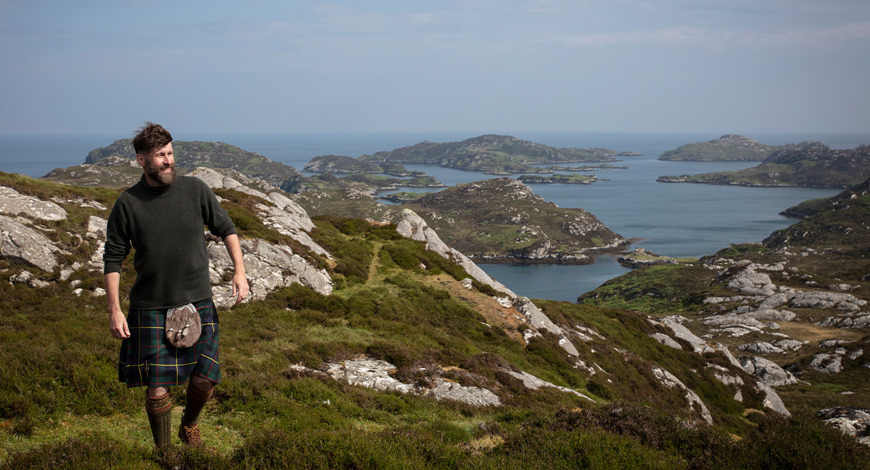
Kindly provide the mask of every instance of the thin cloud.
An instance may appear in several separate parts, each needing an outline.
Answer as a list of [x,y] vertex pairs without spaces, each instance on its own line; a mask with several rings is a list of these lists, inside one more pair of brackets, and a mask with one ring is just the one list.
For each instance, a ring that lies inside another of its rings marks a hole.
[[819,49],[861,46],[858,41],[870,39],[870,22],[856,22],[830,27],[798,29],[762,30],[741,30],[686,27],[633,31],[622,31],[607,33],[597,33],[579,34],[545,37],[539,42],[561,44],[568,47],[578,47],[591,48],[630,45],[642,45],[668,47],[714,48],[719,49],[731,48],[752,49],[783,48],[808,48]]

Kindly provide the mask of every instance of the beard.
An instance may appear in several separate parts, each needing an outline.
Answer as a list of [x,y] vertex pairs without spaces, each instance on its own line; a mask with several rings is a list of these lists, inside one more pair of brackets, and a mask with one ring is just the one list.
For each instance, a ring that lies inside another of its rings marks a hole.
[[[177,172],[174,163],[170,165],[165,165],[161,167],[156,166],[150,161],[146,161],[145,171],[151,179],[159,183],[164,186],[168,186],[175,182],[177,178]],[[168,167],[172,170],[168,173],[164,173],[160,171]]]

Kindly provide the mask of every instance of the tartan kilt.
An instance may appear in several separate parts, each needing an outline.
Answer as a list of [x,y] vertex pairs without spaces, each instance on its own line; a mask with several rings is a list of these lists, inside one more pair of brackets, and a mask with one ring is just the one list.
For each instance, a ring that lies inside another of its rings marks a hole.
[[193,373],[218,384],[221,380],[218,350],[219,340],[218,314],[213,301],[209,298],[194,303],[201,319],[202,330],[199,340],[192,347],[181,349],[173,348],[165,338],[165,319],[168,308],[158,309],[130,309],[127,320],[131,336],[122,341],[119,360],[119,381],[126,383],[127,387],[147,386],[152,387],[167,387],[185,384]]

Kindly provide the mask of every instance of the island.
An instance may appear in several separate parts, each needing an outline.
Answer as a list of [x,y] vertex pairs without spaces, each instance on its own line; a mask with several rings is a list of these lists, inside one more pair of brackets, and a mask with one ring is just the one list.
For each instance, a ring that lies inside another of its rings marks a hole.
[[662,176],[657,178],[657,182],[672,183],[693,183],[761,187],[804,187],[844,189],[861,183],[870,176],[870,146],[863,145],[851,150],[833,150],[821,142],[795,149],[787,149],[776,151],[758,166],[744,170],[710,173],[696,175]]
[[419,164],[432,165],[469,171],[478,171],[495,175],[509,175],[542,172],[530,165],[546,163],[567,163],[610,162],[619,161],[615,156],[619,153],[614,150],[603,148],[558,148],[528,141],[509,136],[488,134],[458,142],[438,143],[426,141],[414,145],[368,155],[360,156],[361,160],[380,163]]
[[798,144],[790,144],[778,146],[766,145],[745,136],[733,134],[727,134],[709,141],[687,144],[665,152],[659,156],[657,160],[678,161],[763,161],[774,152],[785,150],[791,150],[803,148],[807,148],[821,144],[820,142],[805,142]]

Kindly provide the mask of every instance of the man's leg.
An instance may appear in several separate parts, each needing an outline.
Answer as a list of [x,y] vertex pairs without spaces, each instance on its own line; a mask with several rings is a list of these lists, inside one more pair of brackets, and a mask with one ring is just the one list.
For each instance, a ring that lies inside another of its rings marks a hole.
[[146,400],[145,407],[156,447],[162,447],[170,443],[171,435],[171,417],[172,401],[169,393],[169,389],[165,387],[148,387],[146,391]]
[[198,422],[200,414],[205,405],[211,397],[213,393],[214,383],[209,380],[194,374],[191,378],[187,388],[186,405],[183,413],[179,430],[179,438],[186,444],[192,444],[197,445],[202,443],[198,426]]

